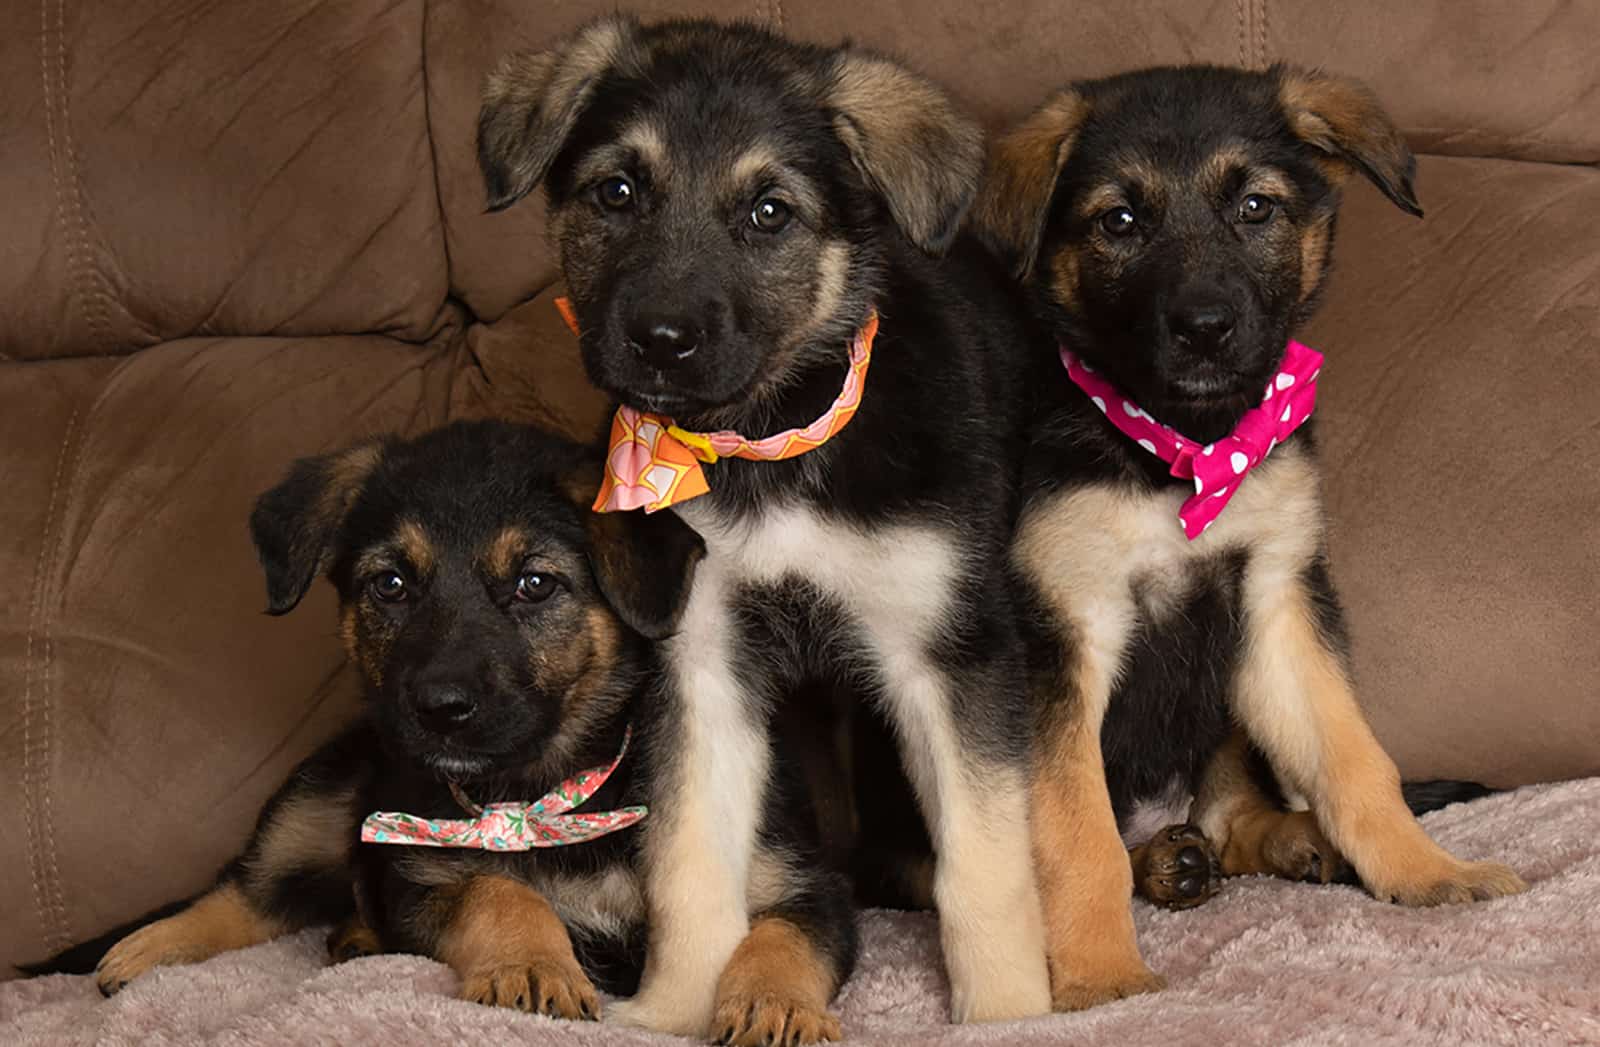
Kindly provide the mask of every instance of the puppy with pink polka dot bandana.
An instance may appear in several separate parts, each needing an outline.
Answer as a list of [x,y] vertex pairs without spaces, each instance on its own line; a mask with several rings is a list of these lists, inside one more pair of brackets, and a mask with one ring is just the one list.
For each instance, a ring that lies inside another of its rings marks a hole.
[[[1428,838],[1393,765],[1370,731],[1351,684],[1340,604],[1331,583],[1312,420],[1319,381],[1337,375],[1338,345],[1324,357],[1295,340],[1324,288],[1342,183],[1364,176],[1401,209],[1419,217],[1412,153],[1370,90],[1346,78],[1281,66],[1256,72],[1197,66],[1149,70],[1066,86],[994,145],[976,224],[1022,282],[1044,329],[1035,352],[1043,403],[1024,473],[1027,492],[1013,557],[1033,587],[1042,620],[1035,698],[1041,708],[1031,805],[1056,1009],[1072,1010],[1159,986],[1139,955],[1128,902],[1131,890],[1176,909],[1204,902],[1222,875],[1261,873],[1320,881],[1354,877],[1378,899],[1419,906],[1493,898],[1525,888],[1506,866],[1456,859]],[[1149,837],[1131,815],[1152,809],[1182,823]]]

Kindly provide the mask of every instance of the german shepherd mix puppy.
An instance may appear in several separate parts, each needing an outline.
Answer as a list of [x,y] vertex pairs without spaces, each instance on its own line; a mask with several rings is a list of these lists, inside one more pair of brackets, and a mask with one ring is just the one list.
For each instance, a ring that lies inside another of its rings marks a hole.
[[[1015,561],[1033,583],[1056,657],[1041,675],[1042,717],[1033,790],[1036,844],[1057,1006],[1079,1007],[1158,985],[1138,956],[1129,910],[1130,873],[1117,826],[1139,803],[1178,789],[1198,794],[1190,819],[1221,856],[1222,872],[1304,876],[1316,855],[1324,878],[1342,855],[1377,898],[1422,906],[1491,898],[1524,890],[1523,881],[1503,865],[1460,861],[1433,843],[1406,808],[1395,766],[1378,745],[1353,694],[1340,608],[1329,574],[1312,428],[1303,424],[1246,475],[1210,528],[1189,541],[1177,517],[1197,487],[1121,431],[1058,362],[1028,459]],[[1223,440],[1277,386],[1289,339],[1311,314],[1326,278],[1341,182],[1361,173],[1405,212],[1421,215],[1413,190],[1414,158],[1372,94],[1354,81],[1280,66],[1261,73],[1206,67],[1155,69],[1067,87],[996,144],[978,218],[986,234],[1006,253],[1055,339],[1040,351],[1070,353],[1127,399],[1129,409],[1202,446]],[[1265,790],[1248,766],[1252,747],[1264,756],[1277,785]],[[1193,834],[1157,840],[1164,857],[1183,852]],[[1310,814],[1284,810],[1275,786]],[[1236,722],[1244,733],[1219,749]]]
[[[615,760],[631,723],[634,745],[579,812],[659,802],[649,783],[652,747],[674,733],[652,719],[653,644],[676,623],[704,545],[673,513],[600,516],[587,510],[593,455],[539,430],[499,423],[459,423],[409,441],[381,440],[300,462],[259,503],[251,520],[274,615],[293,610],[318,573],[326,573],[340,596],[340,635],[367,689],[364,719],[302,763],[268,804],[244,852],[223,870],[216,887],[177,914],[139,929],[113,946],[98,966],[99,985],[108,995],[156,965],[194,962],[318,923],[346,921],[329,944],[336,958],[381,948],[436,957],[458,972],[466,999],[569,1018],[598,1018],[597,991],[631,993],[643,964],[645,911],[632,829],[564,846],[513,852],[357,843],[361,819],[372,811],[404,811],[425,819],[463,818],[462,805],[535,800],[577,772]],[[728,1042],[758,1043],[787,1026],[791,1043],[838,1036],[825,1006],[855,961],[855,929],[843,879],[820,871],[809,847],[805,797],[773,788],[748,893],[741,901],[788,951],[788,968],[745,954],[723,973],[719,994]],[[581,504],[574,501],[573,475],[582,475]]]
[[642,831],[651,942],[642,984],[623,1020],[685,1035],[713,1033],[716,987],[725,963],[778,963],[788,948],[749,920],[767,784],[783,751],[770,738],[770,705],[804,681],[860,689],[891,723],[939,855],[935,888],[956,1020],[1003,1019],[1048,1011],[1049,995],[1024,796],[1028,753],[1024,667],[1006,561],[1021,441],[1020,312],[1010,279],[974,244],[951,245],[982,173],[981,134],[932,83],[864,50],[797,45],[753,26],[608,18],[589,24],[550,52],[511,57],[489,78],[480,119],[480,156],[491,208],[505,208],[543,184],[586,367],[594,382],[661,430],[758,440],[826,418],[861,381],[856,355],[877,331],[854,420],[802,454],[768,461],[726,455],[703,465],[709,492],[674,506],[707,542],[678,632],[665,641],[659,805]]

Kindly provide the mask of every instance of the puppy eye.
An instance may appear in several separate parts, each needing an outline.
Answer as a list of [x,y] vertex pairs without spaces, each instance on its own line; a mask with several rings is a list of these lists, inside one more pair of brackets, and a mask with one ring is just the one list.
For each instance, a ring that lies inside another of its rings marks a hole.
[[635,191],[632,181],[625,176],[618,175],[602,181],[597,188],[597,196],[602,205],[611,210],[622,210],[632,207],[635,201]]
[[1130,234],[1136,229],[1137,223],[1136,217],[1129,207],[1115,207],[1100,216],[1099,223],[1102,229],[1107,235],[1115,237],[1122,237]]
[[404,578],[397,572],[389,571],[378,575],[370,582],[370,589],[375,598],[385,603],[396,603],[405,600],[408,594]]
[[559,584],[553,576],[531,571],[523,574],[519,577],[515,592],[515,599],[521,602],[533,604],[542,603],[555,594]]
[[1238,216],[1240,221],[1251,224],[1256,224],[1264,222],[1272,216],[1275,210],[1275,203],[1271,198],[1258,194],[1251,194],[1244,197],[1239,206]]
[[777,232],[784,228],[792,218],[792,209],[781,200],[771,197],[759,200],[752,210],[750,217],[752,225],[765,232]]

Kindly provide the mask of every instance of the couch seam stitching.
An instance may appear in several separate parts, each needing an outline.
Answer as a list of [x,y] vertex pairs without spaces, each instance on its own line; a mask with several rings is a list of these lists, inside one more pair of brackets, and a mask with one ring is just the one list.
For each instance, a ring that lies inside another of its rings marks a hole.
[[1257,36],[1258,43],[1257,68],[1265,69],[1268,64],[1269,47],[1268,32],[1268,0],[1256,0]]
[[432,121],[431,92],[427,58],[429,0],[420,0],[421,18],[419,36],[419,64],[424,112],[424,129],[429,151],[430,165],[440,232],[440,244],[446,266],[445,300],[433,319],[436,323],[449,306],[449,300],[454,294],[454,268],[450,248],[449,221],[443,197],[439,153]]
[[65,945],[68,938],[53,831],[49,818],[52,803],[48,780],[53,728],[49,682],[50,656],[46,654],[41,675],[40,704],[42,718],[39,741],[34,741],[34,674],[31,670],[35,637],[39,636],[46,652],[52,644],[43,623],[46,616],[44,594],[59,551],[59,541],[52,541],[55,528],[57,503],[82,408],[74,408],[66,426],[56,464],[36,566],[24,660],[23,733],[22,777],[32,885],[46,949],[53,949]]
[[[69,297],[76,299],[89,329],[89,336],[96,350],[103,351],[111,340],[109,301],[93,260],[78,168],[78,155],[71,135],[66,66],[65,0],[57,0],[53,27],[48,0],[41,0],[41,69],[48,149],[57,205],[57,217],[65,234],[65,252],[69,282]],[[56,77],[52,80],[50,64],[52,41],[56,49]]]
[[1247,8],[1250,0],[1236,0],[1235,6],[1236,12],[1236,24],[1238,36],[1238,53],[1240,66],[1248,69],[1249,61],[1247,46],[1248,33],[1247,28]]

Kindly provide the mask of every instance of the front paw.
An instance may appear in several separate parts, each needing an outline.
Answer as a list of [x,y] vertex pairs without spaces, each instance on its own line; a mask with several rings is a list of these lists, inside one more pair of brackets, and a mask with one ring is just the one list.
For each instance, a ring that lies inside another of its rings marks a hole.
[[1133,962],[1107,966],[1076,964],[1070,968],[1059,970],[1052,965],[1052,1005],[1055,1012],[1074,1012],[1135,995],[1159,991],[1166,986],[1165,979],[1151,971],[1143,962],[1135,958]]
[[576,964],[562,961],[542,960],[528,963],[513,963],[479,967],[469,972],[462,980],[461,998],[486,1005],[505,1007],[566,1019],[598,1020],[600,1013],[600,1001],[594,986]]
[[718,1001],[712,1024],[717,1043],[739,1047],[789,1047],[837,1040],[842,1036],[838,1019],[827,1011],[800,997],[770,992],[749,996],[737,993],[729,995]]
[[1453,861],[1449,866],[1431,873],[1388,884],[1367,885],[1372,894],[1379,899],[1413,907],[1426,907],[1492,899],[1521,893],[1527,889],[1527,883],[1509,867],[1493,862],[1471,862]]

